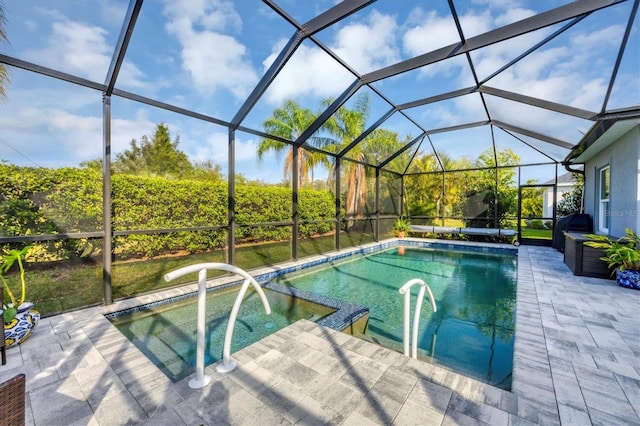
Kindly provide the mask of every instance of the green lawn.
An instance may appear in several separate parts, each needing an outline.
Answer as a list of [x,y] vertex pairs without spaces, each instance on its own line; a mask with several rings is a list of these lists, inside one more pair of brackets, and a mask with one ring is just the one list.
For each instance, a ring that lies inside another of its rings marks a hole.
[[[61,312],[102,303],[102,265],[98,263],[76,262],[63,262],[45,267],[27,264],[25,276],[27,284],[27,295],[26,299],[35,303],[35,308],[45,315],[50,315]],[[184,266],[204,262],[226,262],[224,249],[213,252],[161,258],[139,261],[114,262],[112,266],[112,294],[114,299],[125,298],[188,282],[197,281],[197,275],[183,277],[169,283],[164,281],[164,274]],[[290,241],[283,242],[249,245],[237,247],[235,264],[241,268],[246,270],[290,260]],[[334,234],[310,239],[299,240],[297,253],[302,257],[332,251],[334,247]],[[341,233],[340,239],[342,248],[363,244],[373,241],[373,235],[364,233]],[[15,295],[20,295],[17,273],[6,277]],[[208,277],[221,276],[223,272],[211,271]]]
[[541,239],[546,239],[551,240],[553,237],[552,230],[542,229],[534,229],[523,227],[521,230],[522,234],[522,238]]

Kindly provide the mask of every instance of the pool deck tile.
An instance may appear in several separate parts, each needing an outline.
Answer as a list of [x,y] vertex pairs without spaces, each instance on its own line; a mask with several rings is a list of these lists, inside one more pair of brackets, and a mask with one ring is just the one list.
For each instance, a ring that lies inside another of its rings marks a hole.
[[240,366],[232,373],[220,374],[211,366],[205,370],[213,382],[200,391],[188,388],[189,377],[174,384],[105,318],[104,314],[140,304],[194,291],[193,285],[167,291],[164,296],[155,295],[42,319],[32,337],[17,348],[7,350],[8,364],[0,367],[0,382],[20,373],[27,374],[26,420],[28,425],[119,425],[129,424],[162,425],[199,424],[266,425],[277,424],[406,425],[510,425],[558,424],[567,425],[606,424],[640,425],[640,292],[617,287],[613,281],[574,276],[562,262],[562,254],[550,248],[522,246],[519,250],[515,348],[512,392],[506,391],[475,380],[305,320],[302,320],[232,355]]

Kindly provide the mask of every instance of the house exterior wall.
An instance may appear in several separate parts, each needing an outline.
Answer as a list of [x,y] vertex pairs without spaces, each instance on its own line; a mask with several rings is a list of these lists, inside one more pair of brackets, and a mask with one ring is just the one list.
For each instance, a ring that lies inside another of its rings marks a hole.
[[591,215],[594,221],[594,230],[598,233],[599,183],[599,170],[608,165],[610,166],[610,190],[609,203],[610,216],[609,235],[613,237],[620,237],[624,234],[627,227],[638,233],[640,226],[640,126],[636,126],[607,148],[585,163],[585,212]]

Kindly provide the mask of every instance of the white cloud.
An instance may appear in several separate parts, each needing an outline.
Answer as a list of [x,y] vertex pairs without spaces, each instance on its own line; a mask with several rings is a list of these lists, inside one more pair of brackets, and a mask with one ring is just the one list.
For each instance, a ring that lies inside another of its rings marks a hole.
[[109,48],[105,39],[107,32],[102,28],[71,21],[53,22],[52,27],[52,33],[47,48],[27,52],[27,58],[39,62],[43,62],[55,68],[67,69],[95,81],[104,81],[109,64]]
[[[50,96],[54,96],[56,92],[47,90],[37,91],[45,96],[41,102],[31,102],[31,90],[16,92],[12,96],[25,95],[24,101],[14,109],[4,110],[0,117],[0,126],[3,130],[0,139],[0,158],[16,157],[15,163],[22,164],[27,158],[29,166],[36,164],[49,167],[74,166],[86,160],[102,157],[103,131],[103,120],[100,108],[85,102],[86,106],[84,112],[74,112],[65,105],[65,109],[58,107],[50,107],[45,99]],[[128,119],[116,118],[112,119],[112,151],[113,155],[127,148],[131,139],[139,137],[155,127],[142,111]],[[83,96],[68,96],[72,99]],[[14,150],[19,151],[19,155],[15,156]],[[6,144],[11,150],[2,147]]]
[[399,55],[395,34],[397,27],[395,20],[392,16],[382,14],[374,9],[368,16],[365,22],[347,25],[339,30],[333,48],[336,53],[356,70],[362,74],[380,68],[398,61]]
[[[613,25],[590,33],[580,32],[567,33],[570,37],[562,47],[547,47],[533,53],[488,82],[489,85],[535,97],[595,111],[600,110],[606,88],[613,58],[623,30],[620,26]],[[493,58],[486,56],[477,61],[479,71],[487,71],[489,67],[486,61],[506,61],[505,53],[495,49],[490,52]]]
[[435,11],[431,11],[426,13],[420,9],[416,9],[411,14],[411,27],[403,34],[403,49],[411,56],[417,56],[453,43],[459,42],[459,38],[457,32],[453,19],[449,16],[441,16]]
[[24,27],[27,31],[32,32],[36,31],[38,27],[38,25],[36,21],[31,19],[27,19],[23,21]]
[[577,106],[587,106],[594,111],[599,111],[604,99],[604,95],[608,87],[608,81],[601,79],[593,79],[581,85],[581,90],[574,94],[574,97],[572,103]]
[[131,119],[119,118],[113,118],[111,126],[112,136],[111,134],[112,155],[112,159],[116,159],[114,155],[129,148],[131,139],[139,140],[142,135],[151,134],[155,131],[157,123],[149,119],[146,109],[139,109],[132,115]]
[[239,15],[236,11],[232,2],[222,0],[182,1],[171,1],[169,0],[165,2],[165,14],[175,21],[169,23],[170,26],[177,22],[182,20],[191,27],[199,26],[206,30],[217,31],[223,31],[226,29],[237,32],[241,30],[242,26],[242,21]]
[[467,39],[480,34],[484,33],[488,31],[492,28],[492,23],[493,19],[490,12],[487,10],[482,13],[476,14],[466,14],[460,17],[460,24],[462,28],[464,35]]
[[182,67],[189,73],[197,89],[210,94],[217,90],[228,88],[237,99],[245,98],[257,81],[258,77],[248,58],[246,47],[232,36],[221,33],[225,30],[237,31],[241,28],[242,22],[232,3],[215,0],[194,2],[166,2],[165,13],[170,21],[165,25],[168,33],[175,35],[181,46]]
[[236,138],[236,150],[235,155],[237,161],[244,161],[253,160],[257,161],[257,148],[258,144],[256,140],[254,139],[243,140],[239,138]]
[[206,144],[201,144],[196,148],[195,159],[199,161],[204,161],[211,160],[217,164],[228,164],[228,133],[224,132],[214,132],[206,140]]
[[[540,108],[533,107],[518,103],[489,97],[488,100],[492,113],[492,118],[500,121],[504,121],[523,128],[535,131],[541,134],[551,136],[572,143],[576,143],[581,135],[575,130],[577,125],[584,124],[584,120],[570,117],[565,115]],[[562,84],[558,80],[550,83],[554,85]]]
[[[236,173],[241,175],[251,180],[258,180],[266,182],[280,182],[282,179],[282,159],[277,159],[275,155],[271,152],[267,153],[264,157],[262,161],[258,164],[257,155],[257,148],[259,141],[254,137],[247,135],[250,138],[244,139],[236,136],[235,156],[236,166]],[[207,137],[205,143],[194,144],[188,141],[188,145],[194,148],[195,153],[192,158],[198,161],[203,161],[210,160],[220,165],[226,174],[228,167],[228,132],[214,132]],[[181,136],[181,143],[186,139]]]
[[[199,144],[195,150],[195,158],[199,161],[211,160],[218,164],[224,165],[228,164],[228,132],[215,132],[206,137],[206,144]],[[255,139],[242,140],[236,136],[235,155],[236,161],[240,162],[250,160],[256,161],[257,143]]]
[[210,93],[221,88],[227,88],[239,99],[244,98],[255,84],[258,78],[255,72],[244,58],[247,49],[232,37],[212,32],[193,33],[182,38],[183,45],[182,54],[183,68],[190,73],[197,87]]
[[19,151],[21,155],[37,164],[47,166],[50,162],[54,162],[56,166],[73,165],[83,160],[100,157],[102,142],[102,118],[94,116],[77,116],[56,108],[23,108],[14,116],[1,116],[0,120],[3,130],[2,140]]
[[[26,58],[34,62],[65,71],[98,82],[104,82],[111,60],[114,47],[109,45],[106,40],[107,32],[104,28],[64,19],[52,23],[52,33],[49,37],[45,48],[30,50],[25,53]],[[144,86],[141,80],[145,75],[132,63],[125,61],[122,68],[121,81],[129,86],[138,87]]]
[[502,26],[510,24],[527,18],[536,14],[536,12],[532,10],[518,7],[515,7],[506,9],[504,13],[496,17],[495,22],[498,26]]
[[[286,99],[295,98],[305,95],[310,95],[323,98],[337,96],[353,82],[355,77],[325,53],[318,48],[301,45],[268,89],[265,95],[266,99],[272,104],[279,105]],[[274,47],[273,53],[263,62],[264,69],[268,68],[278,55],[286,40],[283,40]]]
[[[278,105],[287,99],[303,96],[312,96],[321,98],[336,97],[356,79],[353,75],[319,48],[306,44],[302,44],[266,92],[265,97],[270,104]],[[399,61],[399,54],[396,37],[397,25],[393,17],[373,10],[363,21],[352,23],[341,28],[330,45],[337,55],[350,64],[358,73],[365,73]],[[266,71],[276,58],[288,40],[280,40],[274,47],[271,55],[263,61],[263,70]]]
[[[403,49],[411,58],[461,41],[453,19],[450,15],[442,16],[435,11],[425,12],[418,8],[413,10],[408,24],[410,28],[406,31],[403,37]],[[460,76],[457,80],[466,85],[473,84],[473,80],[466,61],[459,58],[453,58],[432,64],[421,69],[419,76],[424,77],[447,76],[448,78],[456,74]],[[467,38],[478,33],[484,32],[491,27],[491,16],[486,12],[482,14],[467,14],[460,17],[461,25]]]
[[121,26],[127,10],[128,9],[127,4],[118,2],[111,0],[98,0],[99,9],[101,14],[101,19],[104,24],[113,26],[119,30]]

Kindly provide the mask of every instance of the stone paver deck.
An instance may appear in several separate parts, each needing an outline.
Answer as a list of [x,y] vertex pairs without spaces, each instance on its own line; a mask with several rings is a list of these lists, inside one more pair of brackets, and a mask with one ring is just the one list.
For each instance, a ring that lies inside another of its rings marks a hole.
[[93,308],[43,319],[32,337],[18,348],[8,350],[8,364],[0,368],[0,382],[22,372],[27,375],[27,424],[43,425],[198,424],[216,425],[325,424],[362,425],[378,424],[419,425],[517,425],[540,424],[585,425],[640,424],[640,292],[617,287],[614,281],[573,276],[562,261],[562,254],[550,248],[522,247],[519,251],[513,390],[508,392],[304,320],[290,326],[234,354],[240,368],[223,376],[210,367],[205,371],[213,377],[212,385],[197,391],[187,387],[188,378],[173,384],[103,316],[104,308]]

